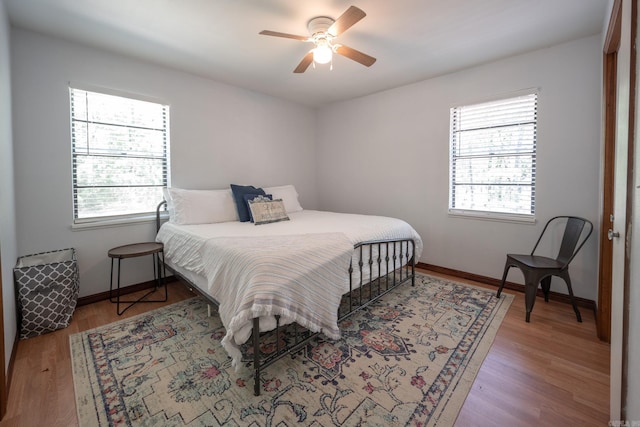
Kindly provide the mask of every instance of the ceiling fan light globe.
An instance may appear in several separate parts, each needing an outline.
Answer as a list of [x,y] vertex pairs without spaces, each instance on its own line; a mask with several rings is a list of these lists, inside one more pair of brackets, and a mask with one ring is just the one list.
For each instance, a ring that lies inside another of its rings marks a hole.
[[320,46],[316,47],[313,51],[313,58],[315,63],[322,64],[326,64],[332,61],[332,51],[329,46],[323,45],[325,46]]

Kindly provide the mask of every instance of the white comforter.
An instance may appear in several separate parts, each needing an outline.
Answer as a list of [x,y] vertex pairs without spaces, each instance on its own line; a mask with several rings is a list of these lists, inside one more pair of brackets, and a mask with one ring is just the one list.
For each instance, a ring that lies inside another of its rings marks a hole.
[[321,331],[331,338],[338,338],[340,334],[337,324],[337,311],[341,296],[349,290],[348,266],[355,254],[353,248],[355,244],[363,241],[411,238],[415,241],[416,260],[422,252],[422,241],[416,231],[405,222],[394,218],[336,213],[305,210],[289,214],[290,221],[261,225],[235,222],[195,225],[180,225],[165,223],[158,232],[157,240],[165,245],[165,257],[171,264],[205,277],[208,289],[202,289],[219,302],[219,312],[227,333],[222,343],[237,367],[241,356],[239,346],[250,337],[253,317],[260,317],[261,331],[275,328],[274,316],[279,315],[281,324],[295,322],[315,332]]

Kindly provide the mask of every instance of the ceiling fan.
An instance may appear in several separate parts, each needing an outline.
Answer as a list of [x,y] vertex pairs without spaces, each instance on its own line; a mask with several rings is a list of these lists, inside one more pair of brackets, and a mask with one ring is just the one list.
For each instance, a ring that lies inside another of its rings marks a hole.
[[322,64],[332,62],[332,54],[335,53],[346,57],[368,67],[372,65],[376,62],[376,58],[363,53],[357,50],[341,44],[334,43],[334,39],[352,26],[366,16],[365,12],[355,6],[351,6],[336,20],[323,16],[312,18],[308,23],[308,29],[311,36],[302,36],[266,30],[261,31],[259,34],[293,39],[312,43],[316,46],[309,51],[295,69],[293,73],[304,73],[312,62]]

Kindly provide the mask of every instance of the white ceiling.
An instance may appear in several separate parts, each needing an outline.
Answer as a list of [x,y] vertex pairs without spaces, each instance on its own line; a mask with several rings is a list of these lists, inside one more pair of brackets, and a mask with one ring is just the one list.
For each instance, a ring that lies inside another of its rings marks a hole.
[[[133,56],[223,82],[313,106],[317,106],[374,93],[517,54],[600,33],[604,25],[608,0],[247,0],[5,0],[11,23],[16,26]],[[295,40],[258,35],[264,29],[307,36],[307,21],[316,16],[327,16],[337,19],[351,4],[361,8],[368,15],[341,35],[336,41],[378,58],[370,69],[341,56],[335,56],[332,72],[327,66],[311,67],[303,74],[293,74],[293,69],[310,48],[309,44]]]

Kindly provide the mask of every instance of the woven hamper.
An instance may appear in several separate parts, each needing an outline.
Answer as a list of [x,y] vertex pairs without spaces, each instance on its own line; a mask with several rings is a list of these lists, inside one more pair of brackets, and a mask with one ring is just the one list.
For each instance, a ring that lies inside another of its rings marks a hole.
[[67,327],[70,322],[77,303],[79,288],[79,276],[76,258],[75,249],[65,249],[24,256],[19,258],[14,269],[14,277],[18,310],[18,323],[20,330],[20,339],[32,337],[48,332]]

